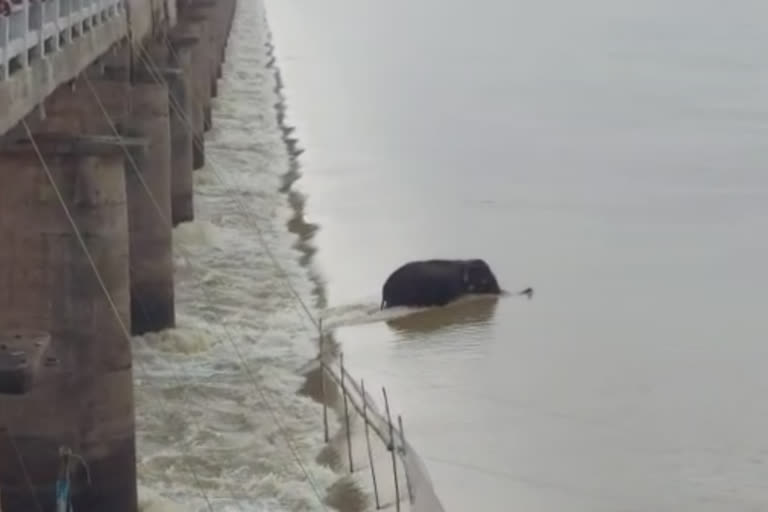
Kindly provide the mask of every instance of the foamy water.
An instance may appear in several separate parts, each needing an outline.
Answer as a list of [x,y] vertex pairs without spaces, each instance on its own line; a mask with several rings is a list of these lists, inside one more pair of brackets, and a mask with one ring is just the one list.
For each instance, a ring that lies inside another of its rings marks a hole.
[[[318,353],[314,328],[301,310],[272,258],[279,261],[293,287],[307,304],[313,304],[315,286],[301,263],[301,244],[285,227],[296,214],[283,192],[292,178],[290,154],[278,125],[274,72],[269,69],[268,38],[260,2],[240,2],[218,96],[214,101],[214,129],[206,135],[207,166],[195,173],[195,221],[175,229],[177,328],[136,338],[135,361],[138,464],[143,512],[183,510],[301,511],[326,509],[321,502],[327,489],[344,476],[315,461],[323,445],[322,406],[297,392],[305,382],[298,370]],[[262,247],[262,235],[273,256]],[[334,415],[331,428],[339,427]]]

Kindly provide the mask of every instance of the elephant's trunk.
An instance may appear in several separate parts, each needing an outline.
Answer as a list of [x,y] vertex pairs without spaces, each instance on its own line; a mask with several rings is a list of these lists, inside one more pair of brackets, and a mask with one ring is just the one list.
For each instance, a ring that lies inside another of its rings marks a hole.
[[529,300],[532,298],[533,294],[533,289],[530,287],[527,288],[517,293],[517,295],[526,295]]

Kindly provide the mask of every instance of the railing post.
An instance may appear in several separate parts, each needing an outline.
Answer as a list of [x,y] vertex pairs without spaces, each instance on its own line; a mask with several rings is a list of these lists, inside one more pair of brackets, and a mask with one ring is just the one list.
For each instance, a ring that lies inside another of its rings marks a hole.
[[79,15],[79,6],[80,0],[68,0],[69,4],[69,11],[67,27],[68,41],[70,42],[74,39],[75,21]]
[[66,5],[64,16],[64,24],[61,28],[64,34],[64,40],[66,45],[70,44],[72,40],[72,20],[73,4],[73,0],[57,0],[60,4]]
[[377,481],[374,464],[374,460],[371,447],[369,430],[370,428],[367,412],[368,403],[366,398],[364,381],[361,378],[361,393],[363,405],[363,417],[368,456],[374,490],[376,509],[377,511],[381,508],[377,484]]
[[319,351],[320,373],[321,388],[323,409],[324,439],[325,444],[329,442],[328,407],[328,403],[326,391],[326,369],[324,359],[324,334],[322,328],[322,320],[321,318],[319,329]]
[[79,33],[81,37],[86,33],[86,29],[89,24],[88,22],[89,18],[90,4],[89,0],[79,0],[79,17],[78,27]]
[[10,26],[10,15],[0,17],[0,64],[2,67],[2,80],[7,80],[9,76],[9,65],[10,61],[9,54],[9,34],[11,29]]
[[341,382],[341,386],[343,394],[345,419],[345,427],[347,440],[348,458],[349,461],[350,473],[354,472],[351,438],[351,432],[349,412],[348,407],[348,392],[344,382],[345,380],[345,374],[343,352],[340,355]]
[[78,0],[78,18],[79,20],[77,25],[81,38],[86,32],[86,22],[88,18],[87,15],[89,7],[90,2],[87,0]]
[[19,57],[20,64],[22,68],[27,68],[29,59],[28,58],[28,44],[29,28],[30,0],[23,0],[22,7],[22,39],[23,43],[22,48],[22,52]]
[[61,0],[49,0],[53,2],[53,21],[54,29],[55,33],[53,38],[52,51],[55,52],[59,50],[60,46],[59,41],[60,43],[61,26],[60,28],[61,5]]
[[407,469],[407,465],[405,459],[406,451],[406,443],[403,425],[402,416],[398,414],[398,419],[400,438],[403,451],[402,455],[405,472],[406,483],[410,502],[412,505],[414,502],[414,497],[409,475]]
[[37,50],[39,59],[45,57],[45,49],[44,44],[45,38],[44,34],[45,20],[45,0],[37,0],[35,4],[35,10],[37,13],[37,17],[34,21],[38,32],[38,46]]
[[391,453],[393,469],[396,505],[396,511],[400,512],[401,508],[401,504],[399,490],[399,485],[397,468],[396,445],[394,437],[393,428],[390,411],[387,393],[385,388],[382,386],[382,391],[384,399],[386,413],[389,431],[389,436],[388,449]]

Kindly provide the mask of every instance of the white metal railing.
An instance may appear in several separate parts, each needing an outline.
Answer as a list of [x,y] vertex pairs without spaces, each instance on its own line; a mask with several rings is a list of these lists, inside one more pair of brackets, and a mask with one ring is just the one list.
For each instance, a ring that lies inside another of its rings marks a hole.
[[123,0],[0,0],[0,83],[17,71],[26,68],[31,60],[52,54],[107,20],[120,14],[124,9]]

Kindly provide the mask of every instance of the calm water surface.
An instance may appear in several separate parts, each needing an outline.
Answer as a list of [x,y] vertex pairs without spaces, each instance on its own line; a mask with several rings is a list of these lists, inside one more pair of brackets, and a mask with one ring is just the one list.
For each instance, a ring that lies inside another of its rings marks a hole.
[[536,288],[533,302],[509,296],[493,304],[468,303],[411,325],[370,324],[338,330],[349,366],[373,388],[386,385],[413,444],[421,451],[448,511],[748,511],[768,508],[768,371],[768,322],[764,317],[768,280],[768,106],[768,4],[758,0],[710,1],[547,0],[543,2],[461,1],[282,0],[266,2],[292,123],[302,147],[300,189],[308,196],[307,219],[318,224],[316,261],[327,283],[330,307],[379,301],[380,286],[391,270],[409,259],[433,257],[484,257],[507,289]]

